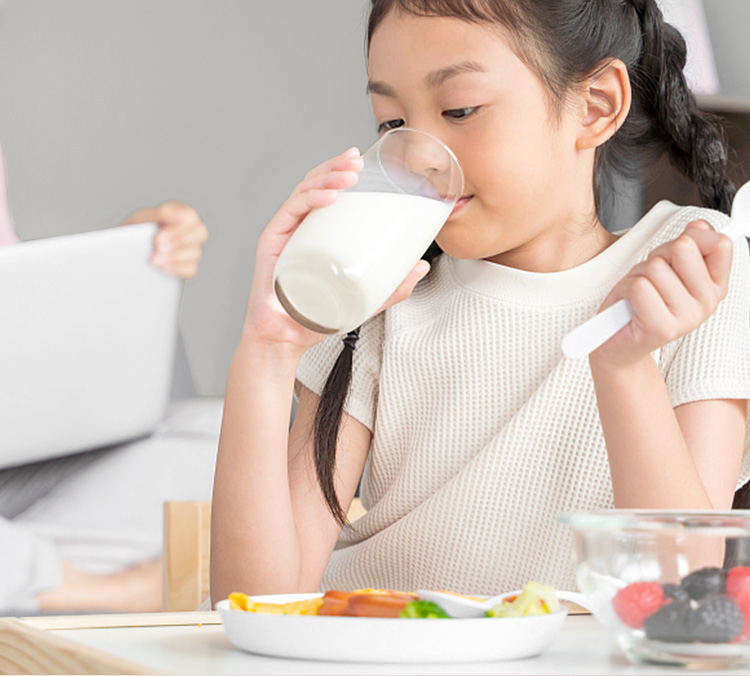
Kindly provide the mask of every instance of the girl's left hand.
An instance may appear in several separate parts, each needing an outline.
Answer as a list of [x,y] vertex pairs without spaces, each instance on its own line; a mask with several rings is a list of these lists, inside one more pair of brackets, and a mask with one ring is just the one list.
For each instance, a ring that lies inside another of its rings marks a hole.
[[208,229],[196,211],[189,205],[176,201],[170,201],[155,207],[140,209],[132,213],[123,221],[122,225],[154,222],[159,226],[154,241],[154,249],[151,258],[151,263],[165,272],[186,280],[192,278],[197,272],[203,245],[208,240]]
[[720,301],[726,296],[732,259],[733,246],[730,238],[717,232],[705,221],[690,222],[679,237],[654,249],[645,261],[636,265],[614,288],[601,306],[600,311],[624,298],[631,302],[635,316],[624,328],[590,355],[590,364],[624,366],[637,362],[657,349],[697,328],[715,311]]

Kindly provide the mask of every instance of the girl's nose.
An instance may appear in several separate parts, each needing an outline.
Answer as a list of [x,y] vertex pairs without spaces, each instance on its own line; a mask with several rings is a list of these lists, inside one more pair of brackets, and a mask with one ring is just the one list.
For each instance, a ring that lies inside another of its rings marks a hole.
[[383,166],[392,181],[407,193],[440,199],[445,199],[455,192],[455,162],[445,147],[435,139],[424,133],[404,130],[402,134],[395,134],[383,144],[382,154]]
[[405,164],[409,171],[429,179],[447,171],[449,167],[450,158],[445,151],[432,139],[418,135],[412,135],[405,144],[404,152]]

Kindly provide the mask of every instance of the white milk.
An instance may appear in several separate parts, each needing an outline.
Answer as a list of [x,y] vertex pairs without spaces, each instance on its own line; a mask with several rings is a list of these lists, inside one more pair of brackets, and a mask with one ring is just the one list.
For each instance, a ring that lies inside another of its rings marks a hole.
[[452,205],[429,198],[395,193],[343,191],[332,205],[313,210],[300,225],[283,250],[277,262],[274,273],[276,289],[282,303],[292,316],[312,328],[330,333],[351,331],[379,309],[404,279],[429,246],[452,211]]

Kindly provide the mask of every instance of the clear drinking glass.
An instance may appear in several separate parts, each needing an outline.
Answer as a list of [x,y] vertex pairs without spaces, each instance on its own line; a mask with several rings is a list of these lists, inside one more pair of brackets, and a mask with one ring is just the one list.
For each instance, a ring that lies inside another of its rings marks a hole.
[[344,333],[356,328],[378,310],[396,289],[427,249],[450,215],[463,190],[463,172],[453,152],[438,139],[422,131],[402,127],[387,132],[363,155],[364,165],[356,185],[340,192],[334,204],[311,211],[293,234],[280,255],[274,270],[274,287],[280,302],[289,315],[304,326],[321,333]]

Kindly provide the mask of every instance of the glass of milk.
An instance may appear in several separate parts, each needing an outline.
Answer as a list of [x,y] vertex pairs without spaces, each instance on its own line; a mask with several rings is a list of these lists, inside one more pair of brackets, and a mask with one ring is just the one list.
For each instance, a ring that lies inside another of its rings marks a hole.
[[364,165],[356,185],[340,192],[334,204],[312,210],[295,231],[281,253],[274,270],[274,285],[277,297],[288,314],[305,327],[321,333],[345,333],[360,325],[380,308],[406,277],[433,241],[462,195],[464,182],[463,172],[453,152],[434,136],[415,129],[400,127],[387,132],[363,155]]

